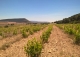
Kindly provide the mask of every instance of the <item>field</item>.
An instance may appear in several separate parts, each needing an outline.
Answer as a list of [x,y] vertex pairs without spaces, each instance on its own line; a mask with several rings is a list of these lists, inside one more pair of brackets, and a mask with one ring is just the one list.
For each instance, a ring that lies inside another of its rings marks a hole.
[[19,24],[12,24],[10,25],[0,26],[0,57],[80,57],[80,24],[21,24],[23,25]]

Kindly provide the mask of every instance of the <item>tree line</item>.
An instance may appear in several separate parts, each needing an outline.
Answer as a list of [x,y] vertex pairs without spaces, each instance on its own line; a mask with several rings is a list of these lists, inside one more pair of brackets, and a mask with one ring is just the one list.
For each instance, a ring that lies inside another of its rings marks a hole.
[[67,18],[62,19],[64,20],[55,21],[54,23],[60,24],[69,23],[80,23],[80,13],[79,13],[77,14],[76,14]]

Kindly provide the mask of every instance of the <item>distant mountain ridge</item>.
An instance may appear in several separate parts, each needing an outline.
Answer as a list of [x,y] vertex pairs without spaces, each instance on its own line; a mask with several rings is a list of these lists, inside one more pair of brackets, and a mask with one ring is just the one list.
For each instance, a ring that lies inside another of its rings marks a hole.
[[24,18],[11,18],[9,19],[1,19],[0,22],[10,22],[23,23],[48,23],[50,22],[42,21],[29,21],[28,19]]
[[50,22],[42,21],[29,21],[32,23],[48,23]]
[[30,21],[25,18],[13,18],[9,19],[1,19],[0,22],[12,22],[23,23],[29,23]]

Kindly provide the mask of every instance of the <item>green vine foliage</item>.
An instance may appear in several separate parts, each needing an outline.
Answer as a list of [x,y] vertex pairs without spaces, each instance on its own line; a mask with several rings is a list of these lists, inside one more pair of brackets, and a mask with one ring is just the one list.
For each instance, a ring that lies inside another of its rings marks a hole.
[[27,45],[24,47],[24,49],[26,53],[27,54],[29,55],[27,56],[34,57],[39,57],[41,53],[42,48],[42,44],[39,40],[38,42],[35,38],[33,39],[28,41]]

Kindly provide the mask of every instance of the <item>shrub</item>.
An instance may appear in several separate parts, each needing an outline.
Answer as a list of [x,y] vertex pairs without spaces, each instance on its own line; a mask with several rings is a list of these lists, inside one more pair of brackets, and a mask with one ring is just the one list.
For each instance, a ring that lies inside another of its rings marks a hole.
[[78,34],[80,33],[76,34],[75,42],[76,44],[80,44],[80,34]]
[[70,28],[68,31],[69,34],[73,34],[73,29]]
[[48,42],[48,38],[46,34],[47,33],[43,33],[41,37],[40,37],[43,43]]
[[28,37],[28,33],[27,35],[25,30],[23,30],[22,33],[22,35],[24,38]]
[[2,32],[0,32],[0,36],[2,36]]
[[12,27],[14,24],[11,24]]
[[31,31],[30,29],[29,32],[32,36],[33,32],[32,29]]
[[30,31],[29,30],[29,28],[26,28],[26,32]]
[[48,31],[43,32],[42,36],[40,37],[43,43],[49,42],[48,41],[48,39],[50,36],[52,28],[52,26],[51,26],[46,30]]
[[40,42],[35,39],[34,39],[30,41],[28,41],[27,46],[24,47],[24,49],[26,53],[27,54],[29,55],[27,56],[34,57],[39,57],[42,49],[42,45],[41,42]]
[[17,35],[17,30],[14,30],[13,35]]
[[33,32],[37,32],[37,28],[33,28]]
[[6,25],[3,27],[7,28],[10,26]]

